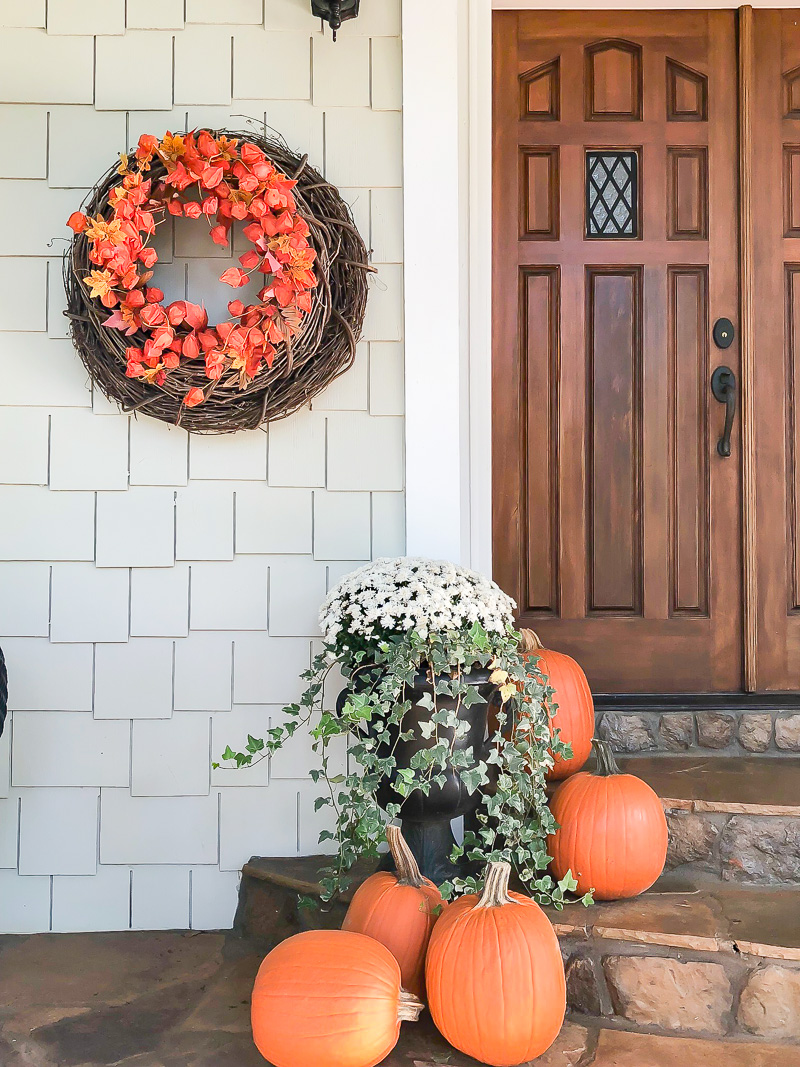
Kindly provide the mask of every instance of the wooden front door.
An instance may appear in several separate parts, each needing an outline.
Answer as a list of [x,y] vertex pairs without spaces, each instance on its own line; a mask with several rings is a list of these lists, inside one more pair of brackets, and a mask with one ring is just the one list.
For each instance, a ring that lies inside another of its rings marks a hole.
[[749,457],[752,473],[744,504],[753,512],[752,553],[754,560],[754,688],[765,690],[800,690],[800,10],[750,12],[743,27],[742,40],[751,44],[742,69],[751,87],[745,155],[752,172],[751,188],[742,190],[746,215],[751,218],[752,266],[743,295],[752,310],[751,390],[748,417],[752,423]]
[[[740,420],[736,414],[729,458],[717,453],[726,410],[710,393],[712,372],[724,364],[739,379],[738,149],[736,12],[589,12],[496,12],[494,19],[494,120],[493,425],[494,578],[518,600],[521,625],[535,628],[546,643],[578,658],[597,692],[737,691],[744,688]],[[730,347],[719,349],[712,340],[713,324],[722,317],[731,320],[738,336]],[[800,614],[794,646],[800,664]]]

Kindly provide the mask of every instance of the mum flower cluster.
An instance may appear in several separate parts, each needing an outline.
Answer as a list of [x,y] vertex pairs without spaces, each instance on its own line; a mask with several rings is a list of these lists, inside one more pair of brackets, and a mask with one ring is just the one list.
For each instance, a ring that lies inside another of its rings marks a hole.
[[389,634],[415,631],[424,639],[431,633],[443,633],[468,627],[478,621],[487,632],[502,634],[513,621],[514,601],[493,582],[482,575],[452,563],[415,557],[381,558],[349,574],[331,591],[320,609],[319,624],[326,641],[333,644],[341,633],[374,640]]
[[[67,224],[90,241],[89,259],[95,266],[83,280],[91,295],[112,312],[102,325],[140,341],[126,349],[127,375],[158,386],[185,360],[204,360],[206,377],[213,385],[225,376],[225,384],[246,388],[264,366],[271,368],[278,344],[291,342],[312,306],[312,290],[316,287],[315,252],[309,243],[310,227],[298,213],[292,190],[297,183],[281,173],[255,144],[201,130],[181,136],[168,132],[162,140],[152,135],[141,136],[133,160],[123,154],[118,170],[123,179],[108,194],[108,211],[91,219],[77,210]],[[164,292],[148,284],[159,256],[149,241],[169,215],[208,220],[212,241],[227,247],[233,222],[245,223],[243,233],[254,247],[239,257],[240,267],[227,268],[219,279],[236,289],[248,285],[251,274],[264,275],[256,304],[233,299],[228,305],[232,320],[209,326],[207,311],[199,304],[181,300],[163,306]],[[191,407],[203,402],[209,392],[196,386],[187,392],[183,403]]]

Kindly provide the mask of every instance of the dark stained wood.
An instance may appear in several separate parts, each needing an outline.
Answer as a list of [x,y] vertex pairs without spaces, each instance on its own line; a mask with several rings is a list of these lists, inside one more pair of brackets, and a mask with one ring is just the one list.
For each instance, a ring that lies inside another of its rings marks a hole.
[[[738,344],[722,353],[710,347],[711,323],[721,315],[738,320],[736,16],[734,12],[495,12],[494,23],[493,508],[495,579],[518,600],[520,623],[538,630],[546,644],[576,656],[597,692],[708,692],[743,688],[740,456],[737,422],[731,460],[715,454],[725,412],[710,396],[709,375],[722,362],[739,372]],[[586,238],[585,151],[605,148],[639,153],[641,224],[636,239]]]
[[752,402],[755,464],[753,512],[757,586],[756,645],[756,687],[760,690],[800,689],[800,444],[797,404],[800,399],[800,242],[800,104],[800,10],[753,11],[754,42],[753,83],[753,171],[754,207],[753,285],[754,289]]

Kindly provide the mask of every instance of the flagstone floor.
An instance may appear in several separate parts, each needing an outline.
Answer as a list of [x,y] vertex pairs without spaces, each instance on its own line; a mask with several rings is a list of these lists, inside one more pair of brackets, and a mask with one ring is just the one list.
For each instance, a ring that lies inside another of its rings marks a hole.
[[[0,1066],[9,1067],[263,1067],[264,1061],[253,1047],[249,1032],[249,993],[261,956],[249,943],[223,934],[169,932],[0,937]],[[611,1029],[597,1030],[567,1021],[554,1046],[535,1064],[547,1067],[799,1067],[800,1048],[648,1036]],[[385,1067],[473,1067],[477,1062],[456,1052],[438,1035],[427,1015],[417,1024],[404,1024],[399,1044],[385,1063]]]

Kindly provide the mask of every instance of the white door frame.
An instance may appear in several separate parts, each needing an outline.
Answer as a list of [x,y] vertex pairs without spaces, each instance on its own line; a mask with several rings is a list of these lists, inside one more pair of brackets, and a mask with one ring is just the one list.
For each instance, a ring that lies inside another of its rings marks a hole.
[[[402,0],[404,171],[407,552],[453,559],[492,574],[491,398],[491,218],[492,85],[491,10],[598,10],[586,0],[555,3],[538,0]],[[663,10],[663,3],[624,0],[601,5],[608,10]],[[736,8],[737,4],[719,0],[680,0],[680,9]],[[800,7],[800,1],[754,0],[752,7]]]

